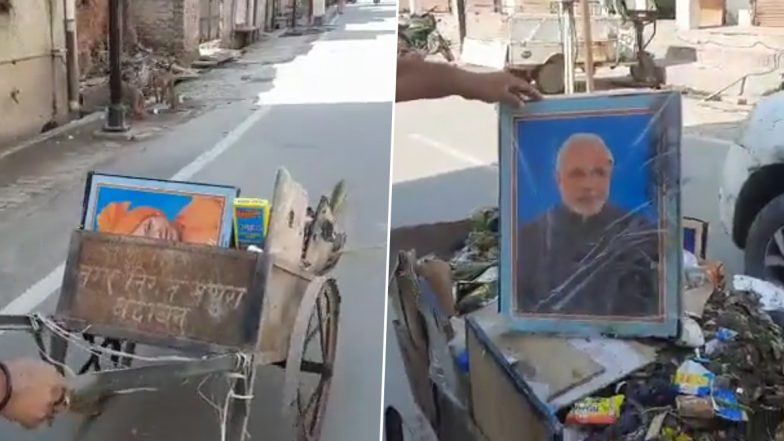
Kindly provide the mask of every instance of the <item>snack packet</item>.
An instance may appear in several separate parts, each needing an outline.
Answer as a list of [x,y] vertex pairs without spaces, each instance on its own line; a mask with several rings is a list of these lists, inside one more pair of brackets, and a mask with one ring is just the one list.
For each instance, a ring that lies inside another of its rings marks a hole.
[[674,382],[678,392],[682,394],[704,397],[710,395],[713,382],[715,378],[715,374],[710,371],[700,364],[691,360],[687,360],[681,364],[676,373]]
[[575,403],[566,418],[566,423],[572,425],[609,425],[614,423],[620,415],[621,409],[625,399],[625,395],[616,395],[608,398],[600,397],[596,398],[590,397],[585,398]]

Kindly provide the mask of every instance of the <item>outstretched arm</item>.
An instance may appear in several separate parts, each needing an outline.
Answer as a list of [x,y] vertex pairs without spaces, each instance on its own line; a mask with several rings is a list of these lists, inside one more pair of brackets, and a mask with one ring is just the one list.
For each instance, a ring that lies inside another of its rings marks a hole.
[[527,82],[511,73],[503,71],[485,73],[471,72],[449,64],[427,61],[417,55],[403,55],[398,57],[397,68],[396,102],[441,98],[454,95],[473,100],[479,100],[490,103],[504,102],[514,105],[521,105],[524,99],[541,99],[540,93]]

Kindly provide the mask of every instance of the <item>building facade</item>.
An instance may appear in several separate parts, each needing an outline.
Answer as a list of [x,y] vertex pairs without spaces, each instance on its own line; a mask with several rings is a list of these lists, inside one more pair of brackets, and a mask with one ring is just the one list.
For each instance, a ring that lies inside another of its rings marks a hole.
[[68,117],[66,78],[64,15],[62,0],[11,0],[4,2],[9,7],[0,9],[0,146],[42,131],[46,127],[65,122]]

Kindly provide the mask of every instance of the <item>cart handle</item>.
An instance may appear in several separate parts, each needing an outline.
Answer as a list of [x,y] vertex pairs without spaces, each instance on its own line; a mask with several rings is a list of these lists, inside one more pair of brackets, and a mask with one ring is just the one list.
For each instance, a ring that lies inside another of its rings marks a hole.
[[0,331],[20,331],[35,332],[40,328],[37,320],[31,315],[0,315]]

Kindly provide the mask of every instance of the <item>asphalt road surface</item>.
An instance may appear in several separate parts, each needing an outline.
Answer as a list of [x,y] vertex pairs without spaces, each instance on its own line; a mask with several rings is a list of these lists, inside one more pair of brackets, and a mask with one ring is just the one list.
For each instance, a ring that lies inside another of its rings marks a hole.
[[[497,114],[494,106],[455,98],[397,104],[395,110],[391,219],[392,228],[403,226],[462,219],[479,207],[497,205],[498,192],[497,145]],[[683,214],[710,221],[708,252],[710,258],[722,260],[731,273],[743,268],[741,255],[718,222],[718,190],[721,168],[729,140],[737,135],[738,122],[745,114],[734,109],[716,109],[685,100],[683,109],[685,133],[682,148]],[[396,407],[403,415],[408,436],[412,439],[432,439],[432,434],[422,428],[421,417],[412,400],[407,381],[402,373],[403,366],[395,336],[388,325],[386,353],[385,403]]]
[[[27,148],[0,160],[0,296],[1,314],[23,314],[33,311],[52,312],[70,232],[79,222],[85,173],[89,169],[131,175],[170,178],[237,185],[246,196],[271,197],[276,169],[283,165],[309,190],[313,204],[340,179],[347,179],[349,195],[349,250],[335,273],[343,296],[336,371],[327,410],[323,441],[374,440],[379,434],[384,304],[390,148],[394,70],[396,8],[390,1],[375,5],[367,2],[349,6],[334,30],[319,36],[285,37],[253,47],[239,62],[206,74],[203,79],[183,87],[211,107],[183,125],[165,129],[147,140],[130,143],[117,141],[83,142],[71,135]],[[127,395],[116,400],[81,440],[220,440],[217,414],[196,391],[197,382],[174,384],[164,390]],[[282,440],[277,414],[281,401],[276,389],[283,372],[274,367],[261,370],[250,423],[252,439]],[[59,419],[53,427],[27,433],[0,421],[0,439],[48,441],[73,439],[79,420],[71,416]],[[32,338],[7,332],[0,339],[1,358],[35,354]]]

